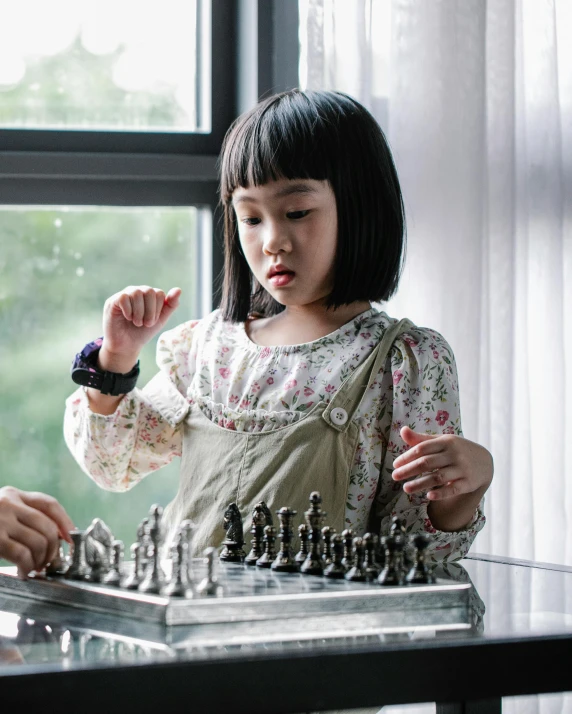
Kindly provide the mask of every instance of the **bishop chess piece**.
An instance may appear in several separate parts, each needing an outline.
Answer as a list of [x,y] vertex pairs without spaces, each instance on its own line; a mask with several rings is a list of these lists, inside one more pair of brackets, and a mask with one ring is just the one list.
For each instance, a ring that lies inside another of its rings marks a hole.
[[275,543],[276,537],[276,529],[272,526],[265,526],[263,539],[264,545],[264,551],[261,557],[256,562],[256,567],[266,568],[270,568],[276,557]]
[[375,534],[370,533],[366,533],[363,538],[364,548],[364,568],[366,576],[366,580],[369,582],[375,581],[379,576],[381,569],[377,562],[378,538]]
[[309,552],[301,567],[301,572],[310,575],[322,575],[324,570],[321,548],[321,526],[323,518],[327,515],[321,508],[322,499],[319,493],[316,491],[311,493],[310,498],[310,507],[305,513],[305,518],[309,533],[309,539],[310,543]]
[[329,526],[324,526],[321,531],[322,535],[323,545],[323,563],[325,567],[331,564],[333,560],[331,544],[331,540],[336,531]]
[[141,580],[141,558],[142,550],[141,543],[135,541],[130,547],[130,557],[133,564],[133,569],[124,582],[122,587],[125,589],[130,589],[137,590]]
[[300,565],[306,560],[308,553],[308,529],[307,524],[303,523],[298,526],[298,533],[300,541],[300,551],[296,554],[295,559]]
[[221,561],[240,563],[245,561],[246,555],[242,547],[244,543],[243,526],[241,514],[236,503],[231,503],[225,511],[223,521],[223,526],[226,532],[226,537],[222,544],[223,548],[219,557]]
[[366,574],[364,566],[364,548],[363,539],[360,537],[355,537],[353,543],[354,565],[346,572],[345,577],[346,580],[354,582],[366,582]]
[[272,570],[278,572],[299,572],[300,566],[291,552],[291,543],[293,535],[292,524],[293,518],[298,512],[287,507],[283,507],[276,512],[280,523],[280,534],[281,542],[279,552],[271,566]]
[[423,533],[419,533],[412,537],[412,542],[415,548],[415,557],[414,562],[406,577],[407,584],[431,584],[435,582],[435,578],[427,565],[425,557],[425,552],[429,544],[429,539]]
[[400,536],[389,535],[382,538],[382,543],[385,549],[385,565],[377,580],[379,585],[386,586],[404,585],[403,571],[401,566],[402,562],[401,554],[403,550],[405,543],[404,539]]
[[251,549],[244,562],[248,565],[254,566],[263,553],[263,546],[264,526],[273,524],[267,522],[267,517],[265,510],[266,504],[262,502],[255,505],[252,516],[252,525],[250,531],[252,536],[251,543]]
[[120,540],[113,540],[112,545],[112,554],[110,568],[106,575],[104,576],[103,581],[104,584],[117,587],[120,586],[121,580],[121,565],[123,561],[124,549],[124,543]]
[[216,563],[215,555],[217,550],[213,547],[209,547],[204,552],[205,557],[204,560],[207,566],[207,574],[197,587],[197,594],[202,597],[222,596],[223,588],[219,585],[215,571]]
[[342,532],[342,536],[344,545],[344,553],[342,562],[347,571],[354,565],[353,550],[353,531],[350,529],[346,529]]
[[85,531],[81,530],[74,530],[69,532],[72,542],[72,562],[65,575],[65,578],[75,580],[85,580],[88,571],[88,567],[85,554]]
[[346,569],[342,562],[343,558],[344,545],[342,536],[338,534],[334,534],[331,539],[332,561],[324,570],[324,576],[333,579],[343,579],[346,573]]

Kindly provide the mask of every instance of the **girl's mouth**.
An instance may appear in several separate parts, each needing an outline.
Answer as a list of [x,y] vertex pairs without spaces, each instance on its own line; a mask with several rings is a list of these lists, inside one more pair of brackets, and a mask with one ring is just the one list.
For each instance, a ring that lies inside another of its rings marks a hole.
[[287,285],[292,282],[295,276],[294,272],[287,271],[285,272],[281,272],[275,273],[269,278],[269,282],[275,287],[282,287]]

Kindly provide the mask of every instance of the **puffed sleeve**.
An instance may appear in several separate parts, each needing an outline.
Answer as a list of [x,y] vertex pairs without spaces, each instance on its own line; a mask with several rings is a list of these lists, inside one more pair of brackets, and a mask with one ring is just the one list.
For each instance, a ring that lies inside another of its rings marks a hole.
[[381,466],[381,488],[378,493],[376,509],[381,521],[381,533],[387,533],[392,519],[397,517],[403,520],[408,533],[424,532],[430,535],[431,544],[427,553],[429,562],[457,560],[466,555],[476,535],[485,524],[482,501],[471,519],[462,530],[451,532],[440,531],[434,528],[427,511],[429,502],[424,494],[408,494],[403,491],[402,484],[392,481],[393,461],[409,448],[400,437],[400,429],[407,424],[413,430],[429,434],[451,434],[462,435],[457,373],[454,356],[448,343],[438,332],[424,328],[414,327],[395,341],[390,356],[391,370],[385,372],[383,381],[384,395],[382,413],[384,451]]
[[189,356],[194,330],[198,322],[192,320],[162,334],[157,343],[157,363],[159,370],[143,389],[134,389],[121,400],[115,412],[110,415],[100,415],[91,411],[86,391],[82,386],[67,399],[64,420],[64,437],[67,445],[81,469],[102,488],[114,491],[127,491],[151,472],[165,466],[175,457],[181,455],[182,442],[181,423],[189,410],[186,394],[192,376],[189,369]]

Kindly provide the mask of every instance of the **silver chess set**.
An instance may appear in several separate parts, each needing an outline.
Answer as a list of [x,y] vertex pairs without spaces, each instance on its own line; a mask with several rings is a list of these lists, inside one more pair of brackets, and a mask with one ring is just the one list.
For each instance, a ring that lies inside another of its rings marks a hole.
[[470,583],[435,578],[425,562],[425,551],[430,541],[421,533],[408,538],[401,522],[395,518],[388,535],[380,539],[373,534],[355,538],[350,528],[338,534],[324,523],[320,493],[313,491],[303,522],[298,526],[299,551],[293,549],[293,518],[297,513],[286,506],[276,511],[280,526],[279,537],[269,508],[262,502],[256,505],[252,514],[250,551],[245,553],[242,517],[235,503],[229,506],[222,517],[226,535],[221,549],[207,548],[200,558],[192,558],[193,523],[183,520],[172,543],[162,543],[162,507],[154,505],[140,524],[127,563],[123,559],[124,544],[116,539],[103,521],[96,518],[86,530],[71,531],[72,546],[67,557],[63,553],[41,573],[33,573],[26,581],[16,578],[16,568],[0,568],[0,594],[29,598],[39,602],[94,611],[168,625],[190,625],[201,630],[225,627],[240,633],[246,626],[253,637],[258,624],[266,635],[290,633],[294,637],[310,630],[331,635],[343,633],[395,632],[419,628],[452,629],[470,628]]

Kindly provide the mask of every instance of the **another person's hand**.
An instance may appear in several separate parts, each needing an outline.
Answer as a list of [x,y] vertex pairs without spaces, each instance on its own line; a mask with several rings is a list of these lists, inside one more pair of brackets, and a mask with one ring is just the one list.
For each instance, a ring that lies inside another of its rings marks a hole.
[[99,357],[100,368],[114,372],[127,373],[133,368],[144,345],[148,342],[161,330],[178,305],[181,292],[181,288],[173,288],[165,295],[164,291],[147,286],[130,286],[113,295],[105,302],[103,316],[103,342]]
[[402,427],[400,434],[406,444],[410,446],[409,450],[395,459],[393,477],[395,481],[407,481],[402,488],[408,494],[426,492],[427,498],[432,501],[441,500],[479,491],[484,493],[491,483],[493,475],[493,458],[488,450],[476,443],[456,435],[428,435],[416,432],[407,427]]
[[10,561],[17,566],[19,576],[24,579],[31,570],[41,570],[58,554],[60,538],[71,542],[69,531],[74,529],[74,524],[62,506],[51,496],[38,492],[25,492],[9,486],[0,488],[0,557]]

